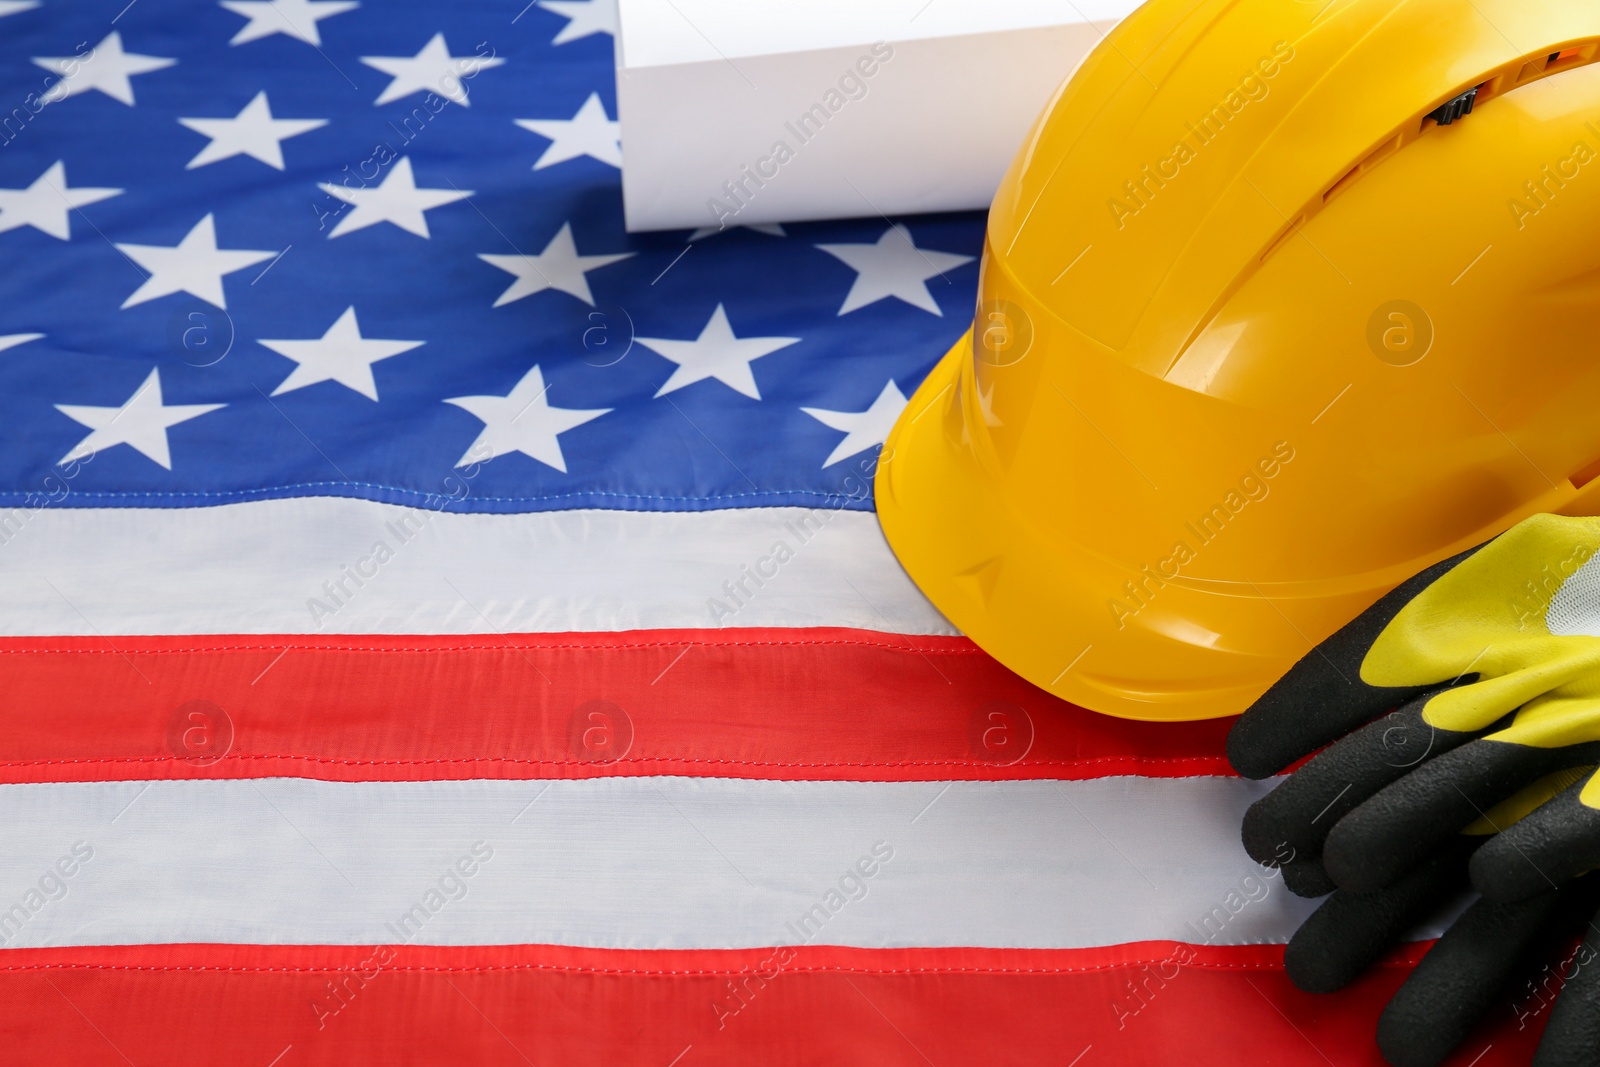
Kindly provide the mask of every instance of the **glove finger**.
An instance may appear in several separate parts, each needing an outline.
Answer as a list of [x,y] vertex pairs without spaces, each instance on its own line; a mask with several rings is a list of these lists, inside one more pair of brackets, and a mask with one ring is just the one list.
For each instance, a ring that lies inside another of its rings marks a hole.
[[1248,809],[1243,822],[1242,838],[1246,850],[1255,861],[1269,865],[1291,848],[1293,855],[1321,854],[1329,832],[1345,815],[1426,760],[1474,740],[1475,734],[1437,729],[1424,720],[1421,711],[1436,689],[1331,744]]
[[1372,644],[1401,609],[1437,579],[1475,552],[1476,548],[1432,566],[1396,588],[1307,654],[1246,711],[1230,732],[1227,744],[1228,757],[1239,774],[1256,780],[1269,777],[1376,716],[1436,686],[1382,687],[1369,685],[1361,679],[1361,664]]
[[1318,856],[1303,855],[1283,863],[1280,869],[1285,885],[1294,895],[1306,898],[1319,898],[1334,892],[1338,888],[1326,872]]
[[1571,960],[1550,1018],[1531,1067],[1568,1067],[1572,1065],[1600,1063],[1600,913],[1590,920],[1586,938]]
[[1467,862],[1477,842],[1465,837],[1451,841],[1427,863],[1391,886],[1372,893],[1336,892],[1301,925],[1286,947],[1284,960],[1287,974],[1298,988],[1313,993],[1330,993],[1342,989],[1380,958],[1401,936],[1445,900],[1467,888]]
[[1396,1067],[1436,1067],[1460,1044],[1485,1014],[1532,951],[1561,897],[1557,891],[1551,891],[1511,904],[1481,900],[1472,905],[1426,955],[1386,1007],[1378,1024],[1377,1043],[1385,1058]]
[[1446,840],[1523,787],[1570,762],[1571,752],[1559,749],[1544,749],[1480,739],[1425,762],[1357,807],[1329,831],[1322,858],[1330,876],[1341,887],[1367,893],[1386,885]]
[[1495,834],[1473,858],[1470,875],[1475,888],[1488,898],[1504,901],[1520,900],[1600,867],[1600,810],[1588,806],[1580,797],[1592,776],[1584,773],[1578,781],[1516,823]]

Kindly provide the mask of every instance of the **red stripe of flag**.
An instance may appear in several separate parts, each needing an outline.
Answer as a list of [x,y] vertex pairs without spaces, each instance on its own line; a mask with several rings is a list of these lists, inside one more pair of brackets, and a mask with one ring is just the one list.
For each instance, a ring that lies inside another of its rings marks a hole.
[[517,779],[669,774],[770,779],[968,780],[1229,774],[1222,746],[1228,722],[1157,724],[1114,719],[1079,709],[1024,682],[962,638],[906,637],[837,629],[730,631],[693,630],[498,636],[11,638],[0,640],[7,730],[0,732],[0,782],[292,776],[334,780]]
[[[0,975],[0,1033],[9,1061],[47,1067],[139,1064],[301,1067],[358,1063],[506,1065],[589,1064],[690,1067],[715,1064],[997,1064],[1126,1067],[1171,1063],[1176,1048],[1185,1067],[1313,1065],[1381,1067],[1372,1036],[1377,1015],[1423,946],[1412,946],[1337,998],[1295,991],[1282,973],[1280,948],[1147,945],[1077,951],[796,949],[784,960],[771,949],[728,951],[615,951],[523,946],[473,948],[182,946],[13,951]],[[1527,1063],[1547,1011],[1531,1013],[1526,1028],[1509,1012],[1471,1040],[1450,1063],[1490,1067]]]

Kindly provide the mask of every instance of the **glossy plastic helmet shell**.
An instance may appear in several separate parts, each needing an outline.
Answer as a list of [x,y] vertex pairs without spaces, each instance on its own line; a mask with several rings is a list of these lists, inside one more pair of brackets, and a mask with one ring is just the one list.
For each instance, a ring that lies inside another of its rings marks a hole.
[[1152,0],[1110,33],[1047,107],[1002,183],[990,215],[975,325],[918,390],[889,438],[876,482],[880,519],[899,560],[937,607],[987,651],[1039,686],[1091,709],[1131,718],[1179,720],[1238,713],[1309,649],[1403,579],[1540,511],[1594,513],[1600,506],[1600,182],[1600,5],[1551,0]]

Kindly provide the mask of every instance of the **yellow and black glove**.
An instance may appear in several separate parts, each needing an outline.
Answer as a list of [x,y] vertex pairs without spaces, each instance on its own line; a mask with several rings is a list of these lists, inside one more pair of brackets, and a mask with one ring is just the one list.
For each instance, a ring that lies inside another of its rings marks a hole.
[[1348,983],[1406,929],[1470,882],[1483,896],[1444,935],[1392,1001],[1379,1025],[1379,1045],[1392,1063],[1420,1067],[1442,1061],[1566,914],[1578,908],[1589,921],[1588,966],[1576,967],[1552,1015],[1536,1064],[1600,1064],[1600,921],[1591,920],[1600,877],[1579,879],[1600,862],[1600,572],[1600,519],[1539,515],[1475,550],[1436,565],[1396,589],[1301,660],[1246,713],[1229,735],[1229,757],[1240,774],[1263,779],[1328,745],[1246,814],[1245,849],[1260,862],[1282,864],[1287,886],[1308,897],[1338,890],[1295,936],[1285,955],[1290,977],[1305,988],[1326,992]]

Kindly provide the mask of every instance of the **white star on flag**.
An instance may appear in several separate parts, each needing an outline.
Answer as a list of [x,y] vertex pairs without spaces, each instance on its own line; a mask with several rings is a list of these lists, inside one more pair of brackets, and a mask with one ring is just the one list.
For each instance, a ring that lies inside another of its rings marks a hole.
[[232,37],[229,43],[234,46],[281,33],[320,48],[321,41],[317,23],[321,20],[358,8],[360,4],[351,0],[221,0],[221,7],[251,20]]
[[69,215],[72,210],[122,194],[123,189],[84,187],[69,188],[63,162],[58,160],[24,189],[0,189],[0,234],[27,225],[62,240],[70,238]]
[[514,276],[516,280],[498,297],[493,306],[498,307],[548,289],[558,289],[594,306],[594,300],[586,278],[586,272],[632,257],[635,253],[592,255],[578,254],[568,221],[538,255],[479,254],[479,258]]
[[303,340],[258,340],[259,344],[297,362],[298,366],[271,393],[275,396],[324,381],[335,381],[375,401],[379,398],[371,366],[376,362],[422,346],[423,341],[372,339],[362,337],[354,307],[347,308],[319,339]]
[[114,246],[152,275],[121,304],[123,309],[176,292],[185,292],[226,310],[222,277],[278,255],[271,251],[218,249],[213,216],[207,213],[185,236],[176,247],[120,244]]
[[281,171],[285,169],[281,141],[327,125],[325,119],[277,119],[272,115],[267,95],[263,89],[233,118],[178,118],[180,124],[212,140],[188,163],[185,169],[192,169],[239,155],[247,155]]
[[551,41],[552,46],[561,45],[597,33],[604,33],[615,37],[618,29],[617,20],[616,0],[541,0],[540,7],[569,20]]
[[874,244],[828,244],[815,246],[845,263],[858,273],[839,311],[840,316],[887,297],[896,297],[920,309],[942,317],[942,311],[927,288],[926,280],[973,260],[972,256],[953,254],[917,248],[910,233],[903,225],[895,224]]
[[865,412],[846,412],[807,407],[800,409],[830,428],[847,434],[822,464],[824,469],[871,447],[884,444],[889,433],[908,401],[892,378]]
[[424,214],[428,210],[474,196],[474,190],[420,188],[416,186],[409,157],[401,157],[379,186],[353,189],[335,183],[320,183],[319,187],[328,194],[354,206],[354,210],[338,222],[329,235],[329,239],[387,221],[415,235],[429,239],[430,233]]
[[135,102],[130,76],[159,70],[176,64],[176,59],[124,52],[119,31],[112,31],[86,56],[54,57],[34,57],[32,63],[60,75],[60,80],[42,95],[41,100],[50,104],[90,90],[98,90],[131,107]]
[[618,123],[607,118],[606,111],[598,93],[592,93],[571,120],[537,119],[516,119],[515,124],[551,141],[532,169],[537,170],[586,155],[618,168],[622,165]]
[[39,0],[0,0],[0,18],[20,13],[24,11],[31,10],[39,6]]
[[0,335],[0,352],[35,340],[42,339],[45,335],[41,333],[23,333],[10,335]]
[[126,402],[117,407],[109,407],[57,404],[56,409],[92,431],[57,462],[66,463],[121,444],[127,444],[168,470],[172,467],[167,434],[167,428],[226,406],[226,404],[164,405],[158,369],[153,369],[143,383]]
[[391,76],[392,80],[375,101],[375,105],[381,105],[417,92],[432,92],[445,99],[464,107],[470,106],[465,81],[481,71],[501,65],[506,61],[499,57],[477,55],[451,56],[443,33],[437,33],[414,57],[360,57],[363,63]]
[[462,466],[481,458],[486,445],[491,459],[514,451],[522,453],[563,473],[568,471],[558,439],[559,435],[607,413],[613,409],[565,409],[551,406],[547,398],[548,389],[539,366],[535,365],[505,397],[479,396],[450,398],[444,401],[466,410],[484,423],[484,428],[455,466]]
[[742,394],[757,400],[761,399],[750,365],[754,360],[798,342],[799,338],[781,337],[737,338],[732,330],[723,305],[719,303],[709,321],[695,341],[636,337],[636,342],[679,365],[654,396],[659,397],[708,378],[715,378]]

